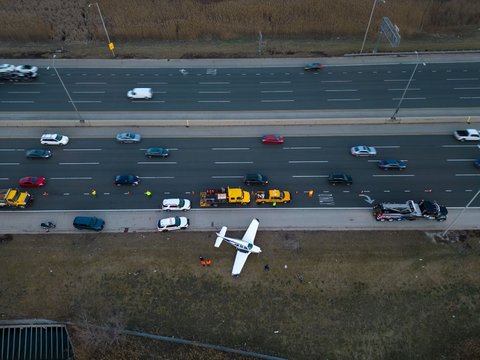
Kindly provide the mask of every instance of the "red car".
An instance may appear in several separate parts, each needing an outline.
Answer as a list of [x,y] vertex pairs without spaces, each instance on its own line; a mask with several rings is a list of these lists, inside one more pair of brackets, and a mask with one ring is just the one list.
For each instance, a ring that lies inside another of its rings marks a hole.
[[262,138],[262,143],[267,144],[282,144],[284,143],[284,139],[283,136],[278,135],[268,134],[269,135],[264,135]]
[[40,187],[45,185],[47,180],[43,177],[31,176],[27,176],[29,177],[24,177],[19,180],[19,186],[24,187]]

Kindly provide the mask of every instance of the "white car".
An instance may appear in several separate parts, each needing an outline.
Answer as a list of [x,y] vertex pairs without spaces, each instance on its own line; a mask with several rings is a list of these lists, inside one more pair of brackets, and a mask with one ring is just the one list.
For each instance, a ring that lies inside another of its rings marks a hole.
[[20,73],[33,76],[36,76],[38,69],[38,67],[31,65],[20,65],[15,67],[15,70]]
[[458,130],[454,131],[454,136],[457,140],[462,141],[479,141],[480,139],[480,134],[478,130],[474,129],[466,129],[464,130]]
[[135,88],[127,92],[127,97],[130,99],[151,99],[153,95],[152,90],[151,88]]
[[14,71],[15,70],[15,66],[10,64],[0,64],[0,73],[9,73]]
[[69,140],[68,136],[57,134],[43,134],[40,140],[41,144],[46,145],[64,145],[68,144]]
[[191,209],[191,204],[190,200],[186,199],[174,198],[170,198],[172,199],[164,199],[162,203],[162,210],[167,211],[187,211]]
[[362,156],[376,156],[377,154],[377,152],[375,148],[374,147],[364,146],[356,146],[351,148],[351,153],[352,155],[357,157]]
[[158,225],[157,227],[158,231],[170,231],[182,229],[182,230],[186,229],[189,225],[189,219],[185,217],[181,217],[175,216],[177,217],[172,217],[161,219],[158,221]]

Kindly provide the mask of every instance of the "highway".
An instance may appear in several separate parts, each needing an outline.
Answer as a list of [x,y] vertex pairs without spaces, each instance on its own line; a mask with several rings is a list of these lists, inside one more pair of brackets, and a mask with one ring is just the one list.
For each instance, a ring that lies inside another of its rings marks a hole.
[[[340,110],[349,111],[354,115],[357,109],[395,109],[410,78],[415,64],[404,64],[327,66],[319,73],[305,73],[301,67],[279,67],[185,68],[57,68],[79,112],[140,112],[144,114],[162,112],[198,112],[299,111]],[[419,65],[403,101],[401,110],[412,109],[463,109],[460,113],[465,113],[465,109],[478,110],[480,98],[480,62],[452,62],[448,63],[429,63],[425,66]],[[37,81],[25,83],[0,83],[0,106],[2,112],[72,112],[72,106],[56,74],[52,69],[40,68]],[[155,97],[148,101],[141,100],[129,101],[125,92],[134,87],[152,87]]]
[[[74,137],[66,147],[47,147],[54,152],[51,159],[25,159],[25,149],[44,148],[36,138],[3,138],[0,150],[0,188],[15,187],[19,178],[25,176],[45,176],[48,184],[43,188],[31,190],[36,199],[31,210],[134,209],[156,209],[164,197],[185,197],[191,199],[194,207],[198,208],[200,191],[210,188],[242,185],[242,177],[249,172],[261,172],[270,178],[270,188],[292,191],[293,201],[289,204],[276,206],[289,208],[310,207],[315,208],[370,207],[370,202],[418,200],[424,198],[439,201],[447,206],[460,207],[465,205],[478,189],[480,170],[473,166],[473,161],[480,157],[478,144],[456,142],[452,135],[384,136],[288,136],[284,145],[264,145],[258,137],[214,137],[192,138],[147,136],[138,144],[118,144],[114,139],[115,131],[110,138],[96,138]],[[353,186],[330,186],[326,178],[330,172],[350,173],[354,180]],[[403,171],[377,169],[376,160],[390,158],[405,160],[409,166]],[[113,183],[114,175],[131,174],[140,176],[141,182],[138,187],[116,187]],[[376,158],[355,158],[348,151],[355,145],[375,146],[379,154]],[[170,157],[163,159],[149,159],[144,156],[144,149],[152,146],[166,147],[172,151]],[[149,189],[154,195],[148,199],[143,193]],[[94,187],[99,195],[92,198],[90,191]],[[314,189],[314,195],[311,199],[306,193]],[[480,206],[479,198],[471,206]],[[253,191],[260,187],[247,187]]]

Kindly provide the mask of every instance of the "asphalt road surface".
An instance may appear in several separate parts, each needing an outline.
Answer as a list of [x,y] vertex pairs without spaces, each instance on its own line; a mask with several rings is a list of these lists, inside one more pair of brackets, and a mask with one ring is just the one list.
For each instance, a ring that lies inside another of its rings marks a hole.
[[[220,68],[216,69],[194,68],[57,68],[79,112],[97,111],[102,112],[121,111],[144,112],[179,111],[273,111],[317,110],[395,109],[412,75],[415,64],[351,65],[328,67],[317,73],[308,73],[297,67]],[[419,64],[402,103],[402,109],[425,109],[478,108],[480,97],[480,62],[453,63],[439,63]],[[42,68],[36,81],[24,83],[0,83],[0,104],[2,112],[72,111],[72,106],[55,72]],[[150,100],[127,100],[126,92],[133,87],[148,87],[153,89],[154,97]]]
[[[42,176],[47,178],[47,185],[43,188],[30,190],[36,199],[31,210],[62,209],[156,209],[164,197],[183,197],[191,199],[194,207],[199,208],[199,192],[211,188],[242,186],[251,191],[260,190],[260,186],[246,187],[241,183],[245,173],[260,172],[270,178],[268,187],[291,191],[293,200],[290,204],[276,206],[289,208],[308,207],[327,208],[350,207],[370,207],[370,202],[403,202],[407,200],[434,199],[447,206],[464,206],[478,189],[480,170],[474,167],[473,161],[480,157],[478,144],[456,142],[453,136],[441,135],[395,136],[370,136],[288,137],[283,145],[263,145],[258,138],[225,137],[199,138],[163,138],[145,137],[140,144],[117,144],[112,133],[112,138],[72,138],[66,147],[48,147],[54,152],[51,159],[25,159],[25,150],[33,148],[44,148],[37,139],[14,138],[3,139],[0,151],[0,188],[16,187],[18,179],[24,176]],[[330,172],[343,172],[353,176],[354,183],[350,186],[330,186],[326,179]],[[350,153],[350,148],[356,145],[376,146],[378,154],[376,158],[355,158]],[[380,159],[398,159],[407,161],[407,170],[380,170],[376,163]],[[114,176],[125,174],[139,175],[140,185],[135,187],[113,185]],[[144,156],[145,149],[152,146],[164,147],[171,150],[170,158],[150,158]],[[149,189],[154,195],[149,198],[143,193]],[[94,188],[98,192],[96,197],[91,196],[90,191]],[[308,190],[314,190],[314,197],[308,197]],[[480,206],[479,198],[471,206]]]

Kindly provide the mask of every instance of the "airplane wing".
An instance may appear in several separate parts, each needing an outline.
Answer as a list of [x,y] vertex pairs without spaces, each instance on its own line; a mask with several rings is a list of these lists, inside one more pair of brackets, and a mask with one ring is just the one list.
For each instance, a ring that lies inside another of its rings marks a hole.
[[250,253],[248,252],[237,251],[232,271],[232,276],[238,276],[241,272],[244,265]]
[[218,232],[217,235],[216,241],[214,246],[218,248],[222,242],[223,241],[223,237],[225,237],[227,229],[227,227],[225,226],[223,226],[219,234]]
[[247,230],[242,239],[242,240],[247,242],[253,244],[255,239],[256,234],[259,224],[259,220],[257,219],[253,219]]

